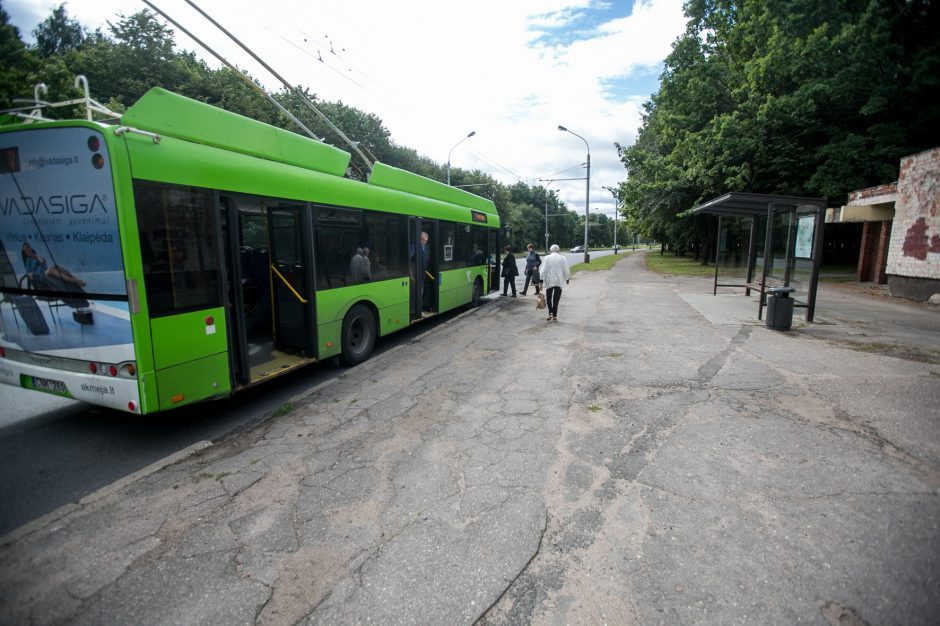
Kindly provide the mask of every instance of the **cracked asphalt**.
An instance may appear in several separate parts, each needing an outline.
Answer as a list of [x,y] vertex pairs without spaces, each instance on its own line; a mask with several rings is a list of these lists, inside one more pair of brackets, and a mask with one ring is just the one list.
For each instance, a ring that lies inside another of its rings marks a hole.
[[936,308],[879,300],[846,290],[819,296],[823,323],[775,333],[755,321],[714,324],[680,296],[711,292],[711,281],[660,276],[646,271],[638,254],[603,272],[580,272],[563,292],[558,323],[547,323],[532,298],[498,299],[347,372],[294,401],[292,410],[47,516],[0,538],[0,622],[11,624],[442,624],[935,623],[940,608],[940,314]]

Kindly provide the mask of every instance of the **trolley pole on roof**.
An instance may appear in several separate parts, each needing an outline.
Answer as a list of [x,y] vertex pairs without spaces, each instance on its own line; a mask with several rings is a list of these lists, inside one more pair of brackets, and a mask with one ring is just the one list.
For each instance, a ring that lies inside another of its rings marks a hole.
[[230,70],[249,87],[264,97],[282,113],[310,137],[317,141],[323,141],[282,105],[270,94],[258,85],[220,54],[210,47],[166,13],[148,0],[142,0],[146,5],[158,13],[214,56]]
[[371,172],[374,163],[362,152],[357,143],[353,141],[347,136],[308,99],[299,88],[289,82],[247,46],[191,0],[185,0],[189,5],[253,58],[275,77],[307,107],[334,131],[362,160]]

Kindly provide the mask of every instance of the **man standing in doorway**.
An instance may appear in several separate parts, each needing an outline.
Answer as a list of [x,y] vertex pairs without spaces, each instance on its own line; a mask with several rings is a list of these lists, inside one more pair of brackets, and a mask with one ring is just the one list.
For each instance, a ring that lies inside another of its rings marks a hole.
[[431,277],[428,271],[429,261],[429,234],[425,231],[420,232],[420,243],[418,251],[419,272],[421,273],[420,283],[422,286],[422,292],[421,297],[423,309],[428,310],[432,308],[431,301]]

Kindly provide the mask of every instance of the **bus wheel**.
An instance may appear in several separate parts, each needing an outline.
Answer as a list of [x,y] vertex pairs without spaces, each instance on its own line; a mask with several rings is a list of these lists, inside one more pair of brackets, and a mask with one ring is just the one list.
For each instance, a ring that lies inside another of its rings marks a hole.
[[482,282],[478,277],[474,282],[472,289],[472,292],[470,306],[474,308],[480,306],[482,295]]
[[342,361],[348,365],[356,365],[366,360],[372,352],[376,338],[376,321],[371,311],[366,305],[358,304],[351,308],[344,318],[342,329]]

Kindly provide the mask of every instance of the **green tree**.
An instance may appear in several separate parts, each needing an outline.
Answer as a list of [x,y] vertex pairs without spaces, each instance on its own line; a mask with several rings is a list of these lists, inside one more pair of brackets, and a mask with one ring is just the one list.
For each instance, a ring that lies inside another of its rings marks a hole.
[[86,33],[78,22],[68,17],[64,3],[54,8],[51,15],[36,27],[33,33],[36,39],[36,51],[44,58],[48,58],[54,55],[61,55],[68,51],[80,48],[86,40]]
[[119,14],[117,23],[108,22],[112,38],[103,37],[64,56],[66,63],[73,73],[85,75],[95,90],[99,100],[113,100],[127,106],[132,104],[150,88],[158,86],[173,90],[184,84],[188,76],[187,71],[192,69],[191,58],[174,52],[173,31],[155,17],[153,13],[146,9],[129,16]]
[[617,146],[630,178],[617,190],[630,226],[679,250],[711,244],[710,222],[686,214],[694,205],[730,190],[822,196],[841,201],[849,190],[896,180],[900,157],[940,144],[940,44],[930,25],[937,23],[937,5],[926,0],[845,2],[837,0],[769,0],[759,3],[742,3],[731,0],[690,0],[685,7],[688,24],[666,61],[658,92],[647,102],[637,141],[630,147]]
[[0,5],[0,108],[6,109],[13,106],[12,98],[32,95],[31,76],[40,66],[40,62],[21,40],[19,30],[9,22],[9,16]]

